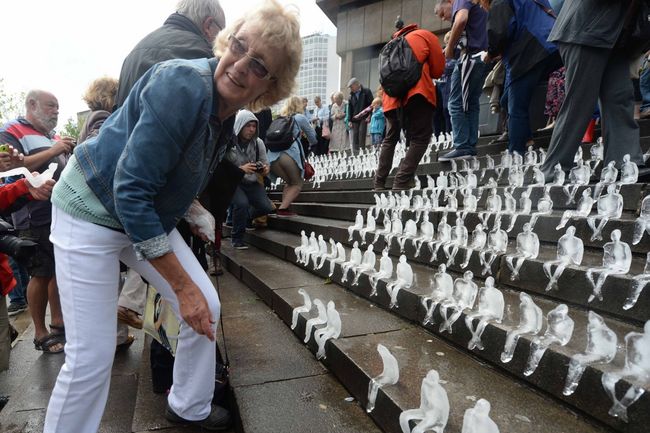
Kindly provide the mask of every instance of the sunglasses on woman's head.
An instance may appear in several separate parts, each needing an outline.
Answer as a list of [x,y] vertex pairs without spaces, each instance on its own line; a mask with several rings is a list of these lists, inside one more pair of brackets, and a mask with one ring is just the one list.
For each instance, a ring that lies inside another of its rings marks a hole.
[[276,79],[270,73],[262,60],[248,54],[248,50],[243,41],[237,38],[235,35],[231,34],[228,38],[230,44],[229,48],[233,55],[239,59],[243,58],[244,56],[249,58],[248,68],[257,78],[265,80],[271,80]]

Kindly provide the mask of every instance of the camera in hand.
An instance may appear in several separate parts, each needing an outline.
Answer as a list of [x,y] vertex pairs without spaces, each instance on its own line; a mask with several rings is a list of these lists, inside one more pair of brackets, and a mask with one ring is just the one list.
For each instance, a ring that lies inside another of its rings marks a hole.
[[22,239],[16,236],[14,227],[9,223],[1,219],[0,220],[0,252],[19,260],[27,259],[34,253],[37,246],[35,242],[28,240]]
[[255,171],[258,172],[262,172],[264,168],[264,164],[262,162],[258,161],[255,164],[256,168]]

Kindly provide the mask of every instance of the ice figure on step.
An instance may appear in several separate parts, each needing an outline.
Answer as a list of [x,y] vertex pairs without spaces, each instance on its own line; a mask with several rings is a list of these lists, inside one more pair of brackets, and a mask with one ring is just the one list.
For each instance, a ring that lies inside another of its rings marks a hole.
[[650,251],[647,254],[645,267],[643,273],[636,276],[632,279],[631,288],[623,308],[625,311],[635,306],[638,299],[642,291],[650,282]]
[[478,188],[477,194],[477,198],[479,201],[482,197],[484,191],[488,191],[489,192],[494,188],[498,188],[498,184],[496,180],[492,177],[490,177],[485,185]]
[[464,221],[467,215],[471,212],[476,212],[478,205],[478,201],[477,197],[473,194],[473,190],[469,188],[466,188],[460,191],[463,196],[463,209],[460,214],[460,218]]
[[350,255],[350,260],[345,262],[341,265],[342,267],[342,277],[341,282],[343,283],[347,282],[347,277],[349,270],[359,266],[361,264],[363,255],[360,249],[357,241],[355,241],[351,250]]
[[463,424],[461,433],[501,433],[495,422],[490,418],[489,414],[491,407],[490,403],[484,399],[479,399],[476,403],[474,407],[466,410],[463,419]]
[[444,252],[447,259],[447,266],[452,266],[455,262],[455,258],[457,254],[460,247],[466,248],[468,241],[468,232],[467,228],[463,224],[463,220],[460,218],[456,218],[456,225],[452,228],[451,237],[451,241],[443,247]]
[[317,267],[316,269],[322,269],[324,265],[327,260],[335,260],[338,254],[337,249],[336,242],[330,236],[329,241],[329,252],[321,257],[321,261]]
[[[549,291],[553,289],[557,289],[557,283],[566,267],[570,265],[579,266],[582,261],[584,253],[584,245],[582,240],[575,236],[576,228],[570,225],[563,236],[558,240],[557,255],[557,259],[544,263],[543,268],[545,274],[549,280],[545,290]],[[553,266],[556,266],[555,272],[551,271]]]
[[302,230],[301,233],[301,242],[300,246],[294,248],[295,255],[296,257],[296,261],[297,263],[301,263],[303,259],[304,255],[303,256],[303,251],[307,251],[309,247],[309,240],[304,230]]
[[386,247],[382,252],[382,256],[380,259],[380,266],[379,271],[369,276],[369,279],[372,289],[370,296],[373,296],[377,295],[377,284],[380,279],[388,279],[392,278],[393,270],[393,265],[392,260],[389,256],[389,251]]
[[391,247],[390,246],[393,238],[400,236],[403,232],[403,225],[400,216],[398,212],[394,212],[393,215],[391,225],[391,229],[390,233],[385,234],[384,237],[387,246]]
[[531,169],[533,170],[532,179],[532,185],[535,186],[544,186],[546,182],[544,173],[541,170],[539,166],[535,166]]
[[406,223],[402,235],[397,237],[398,244],[400,247],[400,252],[404,254],[405,248],[405,244],[408,239],[412,240],[418,237],[416,220],[410,219]]
[[510,254],[506,256],[506,262],[511,272],[510,279],[513,281],[519,279],[519,272],[523,264],[526,259],[536,259],[539,253],[540,243],[537,234],[533,232],[530,224],[526,223],[523,227],[523,231],[517,235],[516,244],[516,250],[515,254]]
[[359,278],[361,274],[365,272],[370,273],[370,272],[374,273],[374,269],[376,262],[376,255],[373,250],[374,248],[372,244],[367,246],[367,250],[363,253],[361,264],[353,269],[354,273],[354,278],[352,284],[357,286],[359,283]]
[[384,213],[383,224],[383,229],[381,230],[375,230],[375,234],[374,238],[372,242],[373,244],[376,243],[381,235],[385,235],[391,232],[392,226],[392,224],[390,216],[386,213]]
[[513,161],[512,160],[512,154],[511,154],[506,150],[501,153],[501,158],[500,163],[496,169],[497,176],[497,180],[500,180],[505,169],[511,167]]
[[536,152],[533,147],[534,146],[529,146],[524,156],[524,165],[529,166],[534,166],[538,165],[538,156]]
[[553,181],[551,185],[556,186],[561,186],[564,184],[566,175],[562,168],[562,167],[560,163],[559,163],[554,166],[554,174]]
[[[596,204],[598,216],[594,216],[588,217],[587,222],[593,233],[591,237],[591,241],[602,240],[602,231],[604,227],[610,219],[615,218],[617,219],[621,217],[624,204],[622,195],[618,193],[616,185],[610,184],[607,189],[607,193],[599,197]],[[596,219],[601,219],[597,224]]]
[[635,184],[638,180],[639,170],[637,164],[630,160],[630,154],[625,154],[623,157],[623,163],[621,167],[619,185],[630,184]]
[[[440,383],[439,375],[436,370],[430,370],[422,381],[420,399],[420,407],[417,409],[404,410],[400,415],[399,420],[402,433],[424,433],[430,431],[437,433],[443,433],[448,420],[450,407],[447,393]],[[419,421],[411,431],[410,424],[411,419]]]
[[501,221],[500,214],[496,216],[493,230],[488,233],[488,238],[487,249],[480,251],[479,256],[482,266],[483,266],[482,275],[492,274],[491,266],[498,255],[505,254],[508,244],[508,235],[506,231],[501,228]]
[[445,209],[449,211],[456,211],[458,208],[458,201],[456,195],[456,189],[449,189],[445,190],[445,196],[447,203],[446,207]]
[[462,269],[466,268],[469,264],[470,259],[474,251],[480,251],[484,249],[487,241],[487,235],[484,230],[482,224],[478,223],[472,233],[472,238],[470,243],[466,246],[465,253],[465,258],[460,266]]
[[590,310],[588,314],[587,339],[587,344],[584,352],[572,356],[568,369],[563,394],[568,396],[574,393],[587,366],[598,364],[606,364],[611,362],[615,357],[617,350],[617,336],[605,323],[601,316]]
[[599,137],[595,143],[590,148],[590,160],[588,161],[591,166],[592,171],[595,171],[600,163],[604,158],[604,146],[603,142],[602,137]]
[[553,202],[550,196],[550,185],[545,187],[543,195],[539,200],[537,204],[537,211],[531,214],[531,218],[529,222],[531,229],[534,228],[535,225],[539,216],[544,215],[551,215],[553,210]]
[[420,236],[412,240],[413,245],[415,249],[414,257],[418,257],[420,254],[421,246],[425,243],[432,242],[434,237],[434,228],[433,224],[429,221],[429,217],[428,213],[423,213],[423,219],[420,225]]
[[364,222],[363,216],[361,210],[357,210],[355,221],[354,225],[348,227],[349,238],[348,241],[352,241],[353,239],[353,235],[355,230],[360,231],[362,228],[363,230]]
[[407,289],[412,286],[414,279],[413,271],[411,267],[408,263],[405,255],[401,255],[396,268],[396,279],[387,283],[386,290],[390,297],[390,308],[399,308],[397,300],[398,294],[401,289]]
[[506,230],[508,233],[514,229],[515,225],[518,215],[530,215],[532,208],[532,200],[530,199],[531,187],[521,192],[521,196],[519,201],[520,211],[515,213],[510,213],[510,220],[508,228]]
[[436,240],[428,243],[428,247],[431,253],[430,261],[432,262],[436,260],[438,251],[441,246],[446,244],[451,241],[451,234],[452,228],[447,222],[447,216],[444,212],[437,227],[437,233]]
[[598,199],[603,189],[604,188],[615,183],[617,179],[618,175],[618,170],[615,166],[616,162],[611,160],[602,170],[599,182],[595,185],[594,190],[594,198]]
[[480,179],[482,180],[485,176],[487,171],[490,170],[494,170],[495,168],[495,163],[493,158],[488,154],[485,158],[485,167],[481,170],[481,174]]
[[510,215],[516,213],[517,202],[512,193],[515,189],[506,188],[504,191],[505,200],[503,202],[504,206],[503,213]]
[[310,255],[313,265],[313,269],[316,270],[318,265],[318,259],[319,259],[327,255],[328,251],[327,248],[327,244],[324,240],[323,235],[318,235],[317,246],[318,244],[318,250],[315,252],[312,251]]
[[445,190],[448,186],[448,179],[444,171],[441,171],[437,177],[436,182],[436,188],[440,190]]
[[515,165],[510,168],[508,176],[508,182],[510,186],[514,188],[521,187],[524,185],[524,172],[520,165]]
[[650,194],[643,199],[640,209],[640,214],[635,223],[633,238],[633,244],[635,245],[639,243],[643,237],[644,233],[650,234]]
[[500,358],[503,363],[507,363],[511,361],[518,341],[521,336],[526,334],[534,336],[540,332],[543,322],[543,314],[541,309],[535,304],[530,296],[524,292],[520,292],[520,303],[519,307],[520,317],[520,321],[518,326],[508,331],[503,351]]
[[437,305],[446,300],[452,299],[454,284],[452,277],[446,271],[446,264],[440,264],[438,268],[438,272],[434,274],[433,278],[431,280],[431,285],[432,291],[430,295],[422,298],[421,303],[425,309],[426,312],[423,321],[423,325],[432,324],[433,322],[433,314]]
[[346,253],[343,245],[339,242],[336,243],[337,254],[336,258],[331,260],[330,261],[330,271],[328,275],[330,279],[333,275],[335,268],[335,266],[337,263],[342,265],[346,260]]
[[[650,320],[644,324],[643,333],[635,332],[628,333],[625,337],[626,352],[625,355],[625,366],[621,369],[605,373],[601,377],[602,384],[604,389],[612,401],[613,404],[608,413],[612,416],[619,417],[623,422],[628,422],[627,410],[633,404],[644,394],[645,390],[644,386],[638,386],[634,385],[635,382],[646,383],[650,380]],[[621,399],[619,400],[616,394],[616,385],[621,380],[626,380],[631,384]]]
[[439,332],[447,332],[452,333],[452,326],[458,319],[464,309],[473,308],[478,292],[478,286],[473,280],[473,273],[470,271],[466,271],[462,278],[458,278],[454,281],[454,285],[452,299],[444,301],[440,304],[440,313],[444,322],[440,325]]
[[297,291],[303,298],[303,305],[298,307],[294,308],[292,314],[292,320],[291,329],[293,330],[297,325],[298,317],[300,313],[308,313],[312,307],[312,303],[309,294],[302,288]]
[[313,299],[313,303],[317,308],[317,316],[313,318],[308,319],[306,323],[305,332],[304,343],[306,343],[310,340],[312,331],[315,326],[321,325],[327,323],[327,311],[325,306],[321,300],[317,298]]
[[[610,275],[620,275],[628,273],[631,266],[632,258],[631,249],[627,243],[620,241],[621,232],[617,228],[611,232],[611,242],[606,243],[603,248],[603,267],[589,268],[586,275],[593,288],[593,292],[588,299],[590,303],[595,297],[601,301],[603,300],[602,293],[602,288],[606,279]],[[598,274],[596,279],[594,279],[594,274]]]
[[[465,323],[472,336],[468,344],[468,350],[476,349],[481,350],[485,349],[481,340],[482,333],[489,322],[501,323],[503,318],[505,305],[504,298],[502,292],[496,288],[494,278],[491,276],[486,279],[484,287],[479,292],[477,310],[469,313],[465,316]],[[473,322],[478,318],[478,321],[474,329]]]
[[341,325],[342,327],[340,316],[338,312],[335,308],[335,305],[333,301],[329,301],[327,305],[327,325],[323,328],[316,330],[313,335],[318,346],[318,350],[316,354],[317,359],[326,359],[325,345],[328,339],[337,339],[341,333]]
[[483,225],[486,226],[488,225],[488,219],[490,214],[494,214],[502,212],[502,198],[498,194],[496,188],[491,188],[490,192],[486,200],[486,211],[479,213],[479,217]]
[[360,235],[362,244],[366,244],[366,235],[370,232],[374,232],[376,229],[376,221],[370,210],[369,210],[367,214],[366,222],[366,226],[360,230]]
[[568,315],[568,307],[564,304],[560,304],[547,314],[547,328],[543,336],[534,338],[531,343],[529,356],[526,367],[523,375],[528,376],[532,375],[538,366],[547,348],[553,344],[561,346],[565,346],[571,339],[574,328],[574,322]]
[[586,188],[582,193],[582,197],[578,202],[576,210],[568,210],[564,211],[563,215],[560,222],[556,228],[556,230],[562,229],[567,223],[569,219],[579,217],[585,218],[588,217],[595,201],[591,195],[591,188]]
[[314,256],[318,254],[319,250],[318,240],[316,237],[315,232],[311,232],[310,236],[308,240],[308,245],[307,249],[301,249],[301,258],[300,263],[306,266],[308,265],[310,261]]
[[383,369],[380,375],[371,379],[369,384],[368,393],[368,400],[366,408],[367,414],[374,410],[377,395],[379,388],[388,385],[393,385],[397,383],[399,379],[399,368],[397,360],[387,348],[381,344],[377,344],[377,349],[382,360]]
[[467,176],[465,177],[466,183],[466,187],[471,189],[476,188],[478,184],[478,180],[476,174],[474,174],[474,170],[471,168],[465,171],[467,171]]
[[569,173],[569,183],[563,186],[563,190],[567,197],[566,205],[568,205],[575,202],[575,195],[577,191],[581,186],[588,185],[591,177],[591,170],[589,165],[584,163],[582,159],[580,159],[575,167],[572,168]]

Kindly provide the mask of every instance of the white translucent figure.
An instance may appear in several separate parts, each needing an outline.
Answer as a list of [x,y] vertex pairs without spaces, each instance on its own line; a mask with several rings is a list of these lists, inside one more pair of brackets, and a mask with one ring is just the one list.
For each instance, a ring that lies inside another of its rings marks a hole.
[[464,221],[467,215],[471,212],[476,212],[478,207],[478,198],[473,194],[473,190],[470,188],[466,188],[460,191],[463,196],[463,210],[460,214],[461,219]]
[[393,238],[400,236],[403,232],[403,226],[399,212],[394,212],[392,218],[391,227],[391,231],[383,236],[387,245],[390,246]]
[[307,249],[301,250],[301,258],[300,263],[307,266],[313,257],[315,261],[315,257],[319,251],[318,239],[316,237],[315,232],[311,232],[310,236],[308,240],[308,245]]
[[456,218],[456,225],[452,229],[451,236],[451,240],[449,244],[444,245],[443,249],[447,258],[447,266],[452,266],[455,262],[455,258],[457,254],[460,247],[466,247],[468,242],[468,237],[469,237],[467,228],[463,224],[463,220],[460,218]]
[[421,247],[425,242],[432,242],[434,237],[434,228],[433,224],[429,221],[429,217],[428,213],[424,213],[422,222],[420,224],[420,236],[412,240],[413,245],[415,249],[414,257],[418,257],[420,255]]
[[328,251],[327,248],[327,244],[324,240],[323,235],[318,235],[317,246],[318,244],[318,250],[314,252],[314,251],[311,252],[310,257],[313,263],[313,269],[316,270],[318,266],[318,260],[323,257],[327,255]]
[[545,162],[546,158],[546,151],[542,148],[540,148],[539,151],[539,164],[541,165]]
[[476,403],[474,407],[466,410],[463,419],[463,424],[461,433],[501,433],[495,422],[490,418],[489,414],[491,407],[490,403],[484,399],[479,399]]
[[382,256],[380,259],[380,266],[379,271],[369,276],[369,279],[372,289],[370,296],[377,296],[377,284],[380,279],[388,279],[392,278],[393,270],[393,264],[391,259],[389,256],[389,251],[386,247],[382,252]]
[[340,335],[342,326],[340,316],[338,312],[335,308],[335,305],[333,301],[329,301],[327,305],[327,323],[326,327],[319,329],[314,332],[314,337],[318,346],[318,350],[316,355],[317,359],[326,359],[325,344],[328,339],[337,339]]
[[578,202],[576,210],[565,210],[562,217],[560,222],[556,228],[556,230],[562,229],[567,223],[569,219],[579,217],[585,218],[588,217],[595,201],[591,195],[591,188],[586,188],[582,193],[582,197]]
[[391,232],[392,227],[392,223],[391,219],[387,213],[385,211],[383,221],[383,230],[375,230],[375,234],[374,238],[372,242],[373,244],[376,243],[381,235],[385,235]]
[[513,165],[509,170],[508,179],[509,185],[514,188],[518,187],[522,187],[524,184],[524,172],[521,166],[517,165]]
[[582,159],[580,159],[575,167],[572,168],[569,173],[569,183],[563,186],[563,190],[567,196],[566,206],[575,202],[575,195],[577,191],[581,186],[588,185],[591,177],[591,169],[589,165],[584,163]]
[[296,257],[296,261],[297,263],[301,263],[303,259],[304,256],[303,251],[307,251],[309,247],[309,239],[306,235],[305,231],[303,229],[301,232],[301,243],[299,247],[294,248],[294,250]]
[[[486,279],[484,288],[480,289],[478,300],[477,310],[469,313],[465,316],[465,323],[472,336],[468,344],[468,350],[476,349],[481,350],[485,349],[481,340],[482,333],[489,322],[501,323],[504,315],[505,302],[502,292],[496,288],[494,278],[491,276]],[[478,319],[476,326],[474,329],[473,322]]]
[[452,299],[454,284],[452,277],[446,271],[446,264],[440,264],[437,271],[431,280],[431,285],[432,291],[430,295],[422,298],[421,303],[425,309],[426,312],[423,321],[423,325],[432,324],[433,322],[433,314],[437,305],[446,300]]
[[545,180],[545,176],[543,172],[541,170],[539,166],[535,166],[532,168],[533,172],[533,176],[532,185],[537,186],[544,186],[546,181]]
[[554,175],[552,185],[557,186],[561,186],[564,184],[566,175],[562,168],[561,164],[559,163],[554,166]]
[[[428,431],[432,431],[436,433],[443,433],[448,420],[450,407],[447,393],[440,383],[439,375],[436,370],[430,370],[422,382],[420,400],[420,407],[417,409],[404,410],[400,415],[399,420],[402,433],[423,433]],[[411,430],[409,423],[412,420],[419,420],[419,423]]]
[[401,255],[396,268],[396,279],[387,283],[386,288],[387,293],[390,295],[390,308],[398,308],[397,296],[401,289],[407,289],[411,287],[414,280],[414,276],[412,268],[408,263],[405,255]]
[[329,242],[329,252],[321,257],[321,261],[319,265],[318,265],[316,269],[322,269],[324,265],[327,260],[332,260],[336,259],[337,255],[338,255],[336,243],[333,238],[330,237]]
[[383,362],[383,369],[380,375],[371,379],[369,384],[368,395],[368,400],[366,408],[367,414],[374,410],[377,395],[379,388],[388,385],[393,385],[397,383],[399,379],[399,368],[397,360],[387,348],[381,344],[377,344],[377,349]]
[[533,147],[534,146],[529,146],[527,151],[524,156],[524,164],[528,166],[536,166],[538,163],[538,156],[536,152]]
[[595,185],[594,192],[594,198],[597,199],[600,195],[604,187],[615,183],[618,176],[618,170],[615,166],[615,161],[611,161],[602,169],[599,182]]
[[361,273],[374,271],[376,263],[376,255],[373,250],[375,249],[372,244],[368,245],[366,250],[363,254],[361,264],[353,269],[354,273],[354,278],[352,284],[357,286],[359,283],[359,278]]
[[477,197],[480,200],[485,190],[490,191],[494,188],[498,188],[498,184],[496,180],[492,177],[490,177],[487,182],[484,186],[478,188]]
[[590,158],[589,162],[593,172],[597,168],[600,163],[604,158],[604,146],[603,142],[602,137],[599,137],[595,143],[590,148]]
[[335,266],[337,263],[342,265],[346,260],[346,253],[343,245],[339,242],[336,243],[337,254],[336,258],[331,260],[330,263],[330,271],[328,276],[330,279],[333,275],[335,268]]
[[436,181],[436,185],[437,189],[441,189],[439,190],[446,189],[448,186],[448,179],[444,171],[441,171],[437,177]]
[[[632,259],[631,249],[627,243],[620,241],[621,232],[617,228],[611,232],[611,242],[604,244],[603,266],[596,268],[589,268],[587,272],[587,277],[593,288],[593,292],[588,299],[590,303],[595,297],[601,301],[603,300],[602,293],[602,288],[606,279],[610,275],[619,275],[628,273],[631,265]],[[598,278],[594,280],[594,274],[598,274]]]
[[[598,216],[594,216],[588,217],[587,222],[593,233],[591,237],[591,241],[602,240],[602,230],[610,219],[615,218],[620,218],[622,214],[624,204],[622,195],[618,193],[616,185],[610,184],[607,189],[607,193],[599,197],[596,204]],[[599,219],[598,223],[595,221]]]
[[441,246],[451,241],[451,232],[452,228],[447,222],[447,216],[445,212],[441,217],[440,221],[438,225],[437,230],[436,240],[428,243],[428,247],[431,253],[430,261],[432,262],[436,260],[438,251]]
[[472,233],[471,242],[466,246],[465,253],[465,258],[460,267],[464,270],[469,264],[470,259],[474,251],[479,251],[484,249],[486,245],[487,241],[487,235],[483,228],[482,224],[478,223]]
[[324,324],[327,322],[327,311],[325,306],[320,299],[317,298],[313,300],[313,304],[317,306],[317,316],[313,318],[307,320],[305,328],[305,332],[304,343],[306,343],[310,340],[311,336],[312,329],[316,326]]
[[650,282],[650,252],[647,253],[645,268],[643,273],[635,276],[632,280],[630,292],[623,307],[624,311],[634,307],[642,291]]
[[496,167],[497,179],[497,180],[501,179],[503,173],[506,168],[510,168],[512,164],[513,160],[512,159],[512,154],[511,154],[506,150],[501,153],[501,158],[500,163],[498,167]]
[[416,221],[412,219],[407,220],[403,230],[402,235],[397,238],[398,244],[400,247],[400,252],[404,254],[405,248],[405,244],[408,239],[412,240],[418,237],[418,230]]
[[560,304],[547,314],[547,326],[546,330],[542,336],[534,338],[531,343],[529,356],[526,367],[523,375],[528,376],[532,375],[538,366],[547,348],[554,344],[561,346],[565,346],[571,339],[574,328],[574,322],[568,315],[568,307],[564,304]]
[[308,313],[312,307],[312,303],[309,294],[302,288],[297,291],[303,298],[303,306],[295,307],[292,312],[292,320],[291,329],[293,330],[297,325],[299,313]]
[[[580,266],[584,253],[584,245],[582,240],[575,236],[576,228],[570,225],[564,234],[558,241],[556,260],[549,261],[544,263],[543,268],[545,274],[549,280],[545,290],[549,291],[553,289],[557,289],[557,282],[568,265]],[[555,272],[552,271],[552,266],[556,266]]]
[[449,189],[445,190],[445,197],[447,202],[446,209],[446,210],[451,211],[456,211],[458,208],[458,202],[456,194],[456,189]]
[[366,235],[370,232],[374,232],[376,229],[376,221],[374,216],[373,216],[371,211],[369,210],[367,215],[366,222],[366,226],[360,230],[360,235],[362,243],[366,244]]
[[522,192],[519,202],[520,209],[519,212],[514,212],[510,213],[510,220],[508,228],[505,230],[508,232],[513,231],[518,215],[530,215],[532,208],[532,200],[530,199],[531,187],[530,187]]
[[488,235],[488,240],[487,249],[480,251],[479,256],[482,266],[483,266],[482,275],[492,274],[491,266],[498,255],[505,254],[508,244],[508,235],[506,231],[501,228],[501,220],[500,215],[497,215],[493,229]]
[[531,214],[531,218],[529,222],[532,230],[535,225],[539,216],[544,215],[551,215],[553,210],[553,202],[550,196],[550,184],[544,188],[543,196],[539,200],[537,204],[537,211]]
[[[642,386],[637,387],[634,382],[643,382],[647,383],[650,379],[650,320],[645,323],[643,333],[635,332],[628,333],[625,337],[626,349],[625,366],[621,369],[602,374],[601,380],[604,389],[612,401],[613,404],[608,413],[612,416],[619,417],[623,422],[628,422],[627,409],[639,399],[644,394],[645,390]],[[616,397],[616,385],[621,380],[627,380],[631,385],[620,400]]]
[[458,278],[454,281],[454,285],[452,299],[444,301],[440,304],[440,314],[444,320],[439,329],[439,332],[447,332],[452,333],[452,325],[458,320],[463,310],[473,308],[478,292],[478,286],[473,280],[473,273],[470,271],[466,271],[462,278]]
[[563,394],[566,396],[573,394],[587,366],[598,364],[607,364],[613,360],[617,351],[617,336],[605,323],[601,316],[590,310],[588,314],[587,339],[587,344],[584,352],[572,356],[568,369]]
[[486,200],[486,211],[479,213],[479,217],[484,226],[487,226],[489,216],[493,213],[500,213],[502,210],[502,198],[498,194],[496,188],[491,188],[490,192]]
[[341,282],[343,283],[347,282],[347,275],[349,270],[359,266],[362,261],[363,255],[360,249],[357,241],[355,241],[351,250],[350,255],[350,260],[342,264],[342,277]]
[[639,243],[643,237],[644,233],[650,234],[650,194],[643,199],[641,204],[639,217],[636,219],[635,224],[633,236],[633,244],[635,245]]
[[523,264],[526,259],[536,259],[539,253],[540,243],[537,234],[533,232],[530,224],[526,223],[523,227],[523,231],[517,235],[516,244],[516,252],[506,256],[506,262],[511,272],[510,279],[513,281],[519,279],[519,272]]
[[629,184],[633,184],[637,182],[639,173],[638,167],[636,163],[631,161],[629,153],[623,156],[623,162],[621,168],[620,174],[621,174],[620,178],[619,185]]
[[481,174],[481,181],[485,176],[486,172],[489,170],[494,170],[495,166],[495,163],[493,158],[488,154],[485,159],[486,164],[484,168],[482,169]]
[[363,230],[364,222],[363,216],[361,210],[357,210],[355,221],[354,225],[348,227],[349,238],[348,241],[352,241],[353,239],[353,235],[355,230],[360,231],[362,228]]
[[543,321],[543,314],[541,309],[537,306],[529,295],[524,292],[520,292],[520,303],[519,307],[520,317],[520,321],[518,326],[508,331],[503,351],[500,358],[503,363],[507,363],[511,361],[518,341],[521,336],[526,334],[531,335],[535,335],[539,333],[542,327]]
[[[469,188],[476,188],[478,184],[478,180],[476,174],[474,174],[474,170],[471,168],[467,170],[467,174],[465,178],[466,182],[466,187]],[[462,160],[465,161],[467,160]]]

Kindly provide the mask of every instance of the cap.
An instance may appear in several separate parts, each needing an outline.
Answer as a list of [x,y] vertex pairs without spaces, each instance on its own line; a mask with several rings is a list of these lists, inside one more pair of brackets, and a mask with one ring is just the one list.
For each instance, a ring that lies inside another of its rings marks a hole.
[[347,85],[347,87],[351,87],[353,84],[358,83],[359,83],[359,80],[355,77],[354,77],[350,79]]

